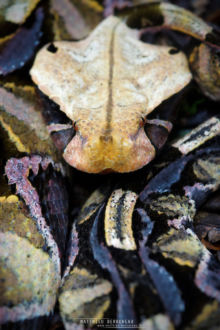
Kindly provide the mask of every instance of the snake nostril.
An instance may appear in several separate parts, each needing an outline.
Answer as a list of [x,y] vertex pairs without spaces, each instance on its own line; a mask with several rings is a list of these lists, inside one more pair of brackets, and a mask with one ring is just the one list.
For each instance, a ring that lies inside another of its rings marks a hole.
[[102,142],[109,143],[113,142],[113,139],[111,135],[101,135],[100,138],[101,143]]

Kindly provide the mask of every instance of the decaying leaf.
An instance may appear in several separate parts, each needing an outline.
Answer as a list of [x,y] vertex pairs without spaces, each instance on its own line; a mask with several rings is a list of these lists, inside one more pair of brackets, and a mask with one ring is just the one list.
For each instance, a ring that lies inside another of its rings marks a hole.
[[204,21],[200,18],[192,13],[192,12],[174,4],[163,1],[149,1],[149,3],[138,6],[133,11],[133,8],[122,11],[121,15],[125,16],[128,26],[135,28],[145,28],[149,26],[155,26],[160,25],[171,28],[171,29],[182,32],[191,36],[199,40],[209,43],[213,46],[217,48],[220,46],[220,39],[218,30],[209,25]]
[[220,100],[220,59],[219,54],[216,50],[211,48],[204,44],[202,44],[198,47],[195,47],[190,57],[190,61],[193,73],[195,78],[203,92],[207,96],[214,100]]
[[1,0],[0,7],[0,24],[5,21],[17,24],[22,24],[31,13],[36,6],[38,4],[39,0]]
[[189,71],[185,56],[180,52],[176,54],[170,54],[170,48],[146,44],[138,40],[138,32],[129,28],[119,19],[115,17],[109,17],[96,28],[87,39],[80,42],[56,42],[50,45],[46,45],[38,54],[30,73],[34,81],[43,92],[59,105],[61,109],[70,119],[76,123],[76,134],[64,151],[64,158],[71,165],[83,171],[96,173],[109,169],[119,172],[130,172],[142,167],[154,158],[155,150],[144,132],[143,122],[142,118],[148,114],[165,99],[181,90],[192,79]]
[[114,14],[115,9],[118,10],[123,9],[123,8],[128,6],[132,6],[132,1],[130,0],[104,0],[104,13],[103,11],[104,17],[106,17]]
[[0,212],[0,276],[1,280],[0,309],[0,323],[10,322],[14,322],[26,319],[32,319],[42,315],[48,315],[53,310],[56,300],[57,291],[60,281],[60,275],[54,262],[48,253],[43,250],[46,242],[38,228],[36,223],[29,215],[25,214],[22,204],[16,196],[10,196],[6,198],[1,197],[0,203],[1,207]]
[[95,320],[99,320],[103,318],[105,312],[110,305],[110,299],[109,295],[112,289],[112,284],[108,281],[98,276],[98,275],[89,273],[86,269],[79,269],[76,266],[65,280],[64,284],[61,289],[61,293],[59,297],[59,301],[61,313],[62,318],[66,329],[72,329],[74,323],[82,323],[81,320],[85,319],[86,314],[86,318],[91,322],[90,326]]
[[37,221],[38,227],[42,235],[45,240],[47,246],[47,250],[50,256],[56,267],[58,273],[60,273],[60,263],[59,252],[57,244],[54,239],[51,233],[51,230],[47,224],[46,220],[43,216],[38,193],[29,180],[28,176],[29,176],[30,169],[33,171],[34,175],[37,175],[40,167],[44,170],[48,169],[49,164],[53,164],[50,158],[46,157],[44,158],[40,156],[36,156],[26,157],[19,159],[12,158],[8,160],[5,168],[5,172],[8,178],[9,184],[16,184],[16,192],[21,196],[29,210],[31,217]]
[[48,315],[53,310],[56,300],[56,296],[59,283],[59,274],[57,274],[55,266],[48,254],[36,248],[27,241],[14,234],[9,232],[5,233],[0,233],[1,255],[1,282],[4,282],[4,286],[1,285],[2,292],[1,293],[1,323],[9,322],[9,321],[13,322],[25,319],[33,318],[42,315]]
[[10,232],[19,236],[27,240],[37,248],[42,248],[44,244],[44,240],[41,234],[37,230],[36,224],[31,217],[27,214],[25,214],[24,205],[19,200],[16,195],[11,195],[7,197],[4,196],[0,197],[1,209],[1,233]]
[[13,84],[6,84],[5,87],[0,87],[0,121],[2,126],[7,133],[9,138],[20,152],[35,153],[35,152],[40,153],[47,154],[53,157],[54,160],[58,160],[58,156],[48,132],[40,111],[42,108],[37,101],[37,94],[33,87],[29,86],[16,86]]
[[76,5],[77,3],[80,8],[81,8],[81,11],[85,12],[90,11],[98,13],[102,13],[103,9],[103,8],[98,1],[94,0],[82,0],[80,5],[77,1],[78,0],[72,0]]
[[8,232],[4,234],[0,233],[1,251],[1,282],[4,282],[1,295],[1,324],[10,321],[16,322],[15,321],[31,318],[42,315],[47,315],[53,310],[56,300],[56,295],[59,282],[59,276],[56,272],[55,266],[47,254],[41,250],[37,249],[26,240],[19,237]]
[[47,131],[40,111],[39,106],[36,99],[36,93],[33,87],[29,86],[17,86],[14,84],[6,84],[5,87],[7,88],[1,87],[0,90],[0,101],[1,109],[11,115],[15,117],[19,120],[21,120],[32,129],[35,131],[39,138],[46,140],[50,137]]
[[219,100],[220,95],[219,78],[220,77],[219,62],[220,35],[218,29],[208,24],[190,11],[166,2],[164,1],[149,1],[149,3],[144,3],[136,8],[135,10],[129,9],[123,10],[125,11],[120,14],[124,16],[129,27],[138,28],[145,28],[155,26],[160,26],[185,33],[203,42],[205,42],[193,51],[191,58],[192,67],[197,81],[201,88],[207,96],[215,100]]
[[59,0],[51,0],[51,11],[54,16],[53,26],[53,30],[55,34],[54,39],[55,41],[62,40],[79,40],[84,38],[90,33],[90,28],[81,14],[75,6],[74,3],[69,0],[63,0],[62,2]]

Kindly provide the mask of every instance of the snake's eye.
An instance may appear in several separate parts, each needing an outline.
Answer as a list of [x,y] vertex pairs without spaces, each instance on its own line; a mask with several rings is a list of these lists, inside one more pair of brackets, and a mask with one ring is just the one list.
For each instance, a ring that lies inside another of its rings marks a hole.
[[75,131],[78,131],[77,121],[74,121],[73,123],[73,127]]
[[151,123],[147,122],[144,126],[144,129],[147,136],[150,140],[151,142],[157,150],[163,147],[168,137],[169,133],[169,132],[165,127]]
[[146,123],[146,119],[143,117],[141,117],[140,123],[140,127],[144,127]]

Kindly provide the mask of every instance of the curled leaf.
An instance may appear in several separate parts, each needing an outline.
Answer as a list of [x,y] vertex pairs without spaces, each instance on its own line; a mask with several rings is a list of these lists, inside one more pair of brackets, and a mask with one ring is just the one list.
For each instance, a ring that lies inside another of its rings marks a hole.
[[168,27],[174,30],[182,32],[202,41],[205,41],[218,48],[220,47],[220,35],[218,31],[188,10],[172,4],[163,1],[161,2],[152,2],[138,6],[133,9],[126,9],[120,14],[126,16],[126,22],[130,27],[137,28],[145,28],[148,26],[155,26],[160,25]]
[[192,69],[195,79],[199,85],[205,95],[216,101],[220,101],[220,55],[219,50],[213,49],[202,43],[199,47],[195,47],[190,57],[190,61]]

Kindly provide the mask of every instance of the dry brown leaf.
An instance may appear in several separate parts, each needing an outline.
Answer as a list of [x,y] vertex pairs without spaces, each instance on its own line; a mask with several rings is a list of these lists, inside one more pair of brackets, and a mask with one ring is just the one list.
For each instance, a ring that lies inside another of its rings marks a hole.
[[41,113],[42,109],[37,99],[37,95],[35,89],[31,86],[17,86],[12,83],[7,83],[5,87],[0,87],[0,123],[1,125],[7,133],[10,140],[16,147],[19,152],[39,152],[50,155],[55,159],[57,159],[57,153],[46,127]]
[[23,23],[30,14],[32,11],[36,6],[40,0],[1,0],[0,5],[0,24],[5,21],[17,24],[19,24]]
[[81,14],[78,10],[70,0],[51,0],[51,12],[54,16],[53,26],[54,36],[54,40],[68,40],[72,39],[77,40],[84,38],[89,34],[90,28]]

